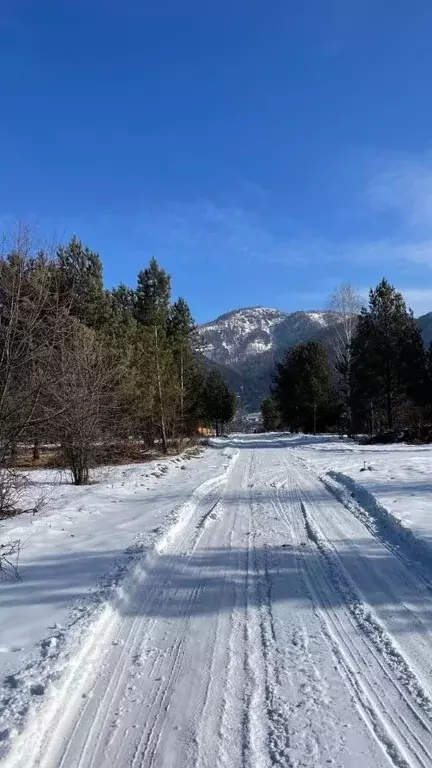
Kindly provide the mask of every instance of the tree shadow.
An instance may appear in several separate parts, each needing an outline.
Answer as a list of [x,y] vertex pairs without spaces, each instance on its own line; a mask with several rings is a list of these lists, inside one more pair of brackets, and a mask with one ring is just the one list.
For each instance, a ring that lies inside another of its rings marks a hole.
[[[132,562],[132,573],[127,571],[127,557],[120,551],[64,554],[54,559],[42,559],[26,568],[22,583],[2,584],[0,607],[6,610],[9,605],[25,607],[36,602],[64,607],[74,599],[82,599],[95,573],[106,573],[115,560],[123,564],[122,577],[129,576],[123,584],[121,599],[115,599],[115,606],[122,615],[175,620],[230,611],[244,607],[261,607],[264,593],[271,605],[292,603],[298,611],[309,611],[316,605],[323,611],[350,606],[352,595],[343,587],[346,574],[356,587],[366,604],[390,616],[397,616],[396,632],[428,635],[432,630],[432,588],[412,575],[407,579],[407,567],[380,544],[365,546],[365,541],[338,541],[338,555],[330,554],[331,564],[317,548],[309,543],[294,547],[288,539],[272,546],[202,549],[189,554],[161,554],[143,580],[139,560]],[[313,580],[320,588],[312,591],[306,585]],[[133,579],[133,567],[138,567],[138,577]],[[334,571],[342,580],[335,579]]]

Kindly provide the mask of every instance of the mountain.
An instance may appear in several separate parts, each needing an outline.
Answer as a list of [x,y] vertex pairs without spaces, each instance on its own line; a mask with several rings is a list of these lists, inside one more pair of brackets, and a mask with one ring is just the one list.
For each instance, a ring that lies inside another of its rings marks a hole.
[[290,346],[321,334],[338,318],[333,312],[318,311],[285,313],[276,309],[260,307],[251,307],[232,311],[221,316],[213,321],[200,326],[197,330],[197,343],[201,352],[212,361],[229,365],[236,364],[270,353],[278,353]]
[[[230,386],[238,396],[240,405],[248,411],[257,411],[263,399],[269,394],[276,361],[281,359],[285,351],[297,343],[313,339],[328,343],[332,327],[338,320],[338,315],[330,311],[302,311],[287,313],[276,309],[261,307],[249,307],[229,312],[206,324],[199,326],[196,332],[196,346],[211,363],[222,371]],[[418,318],[418,322],[426,345],[432,341],[432,311]]]
[[[332,327],[338,320],[338,315],[330,311],[302,311],[287,313],[276,309],[261,307],[250,307],[232,311],[222,315],[215,320],[198,327],[196,334],[196,345],[203,356],[222,371],[229,385],[237,395],[241,406],[248,411],[257,411],[263,399],[269,394],[276,361],[281,359],[285,351],[297,343],[313,339],[328,342]],[[432,340],[432,311],[418,318],[418,322],[425,344],[429,345]]]
[[329,311],[302,311],[287,313],[276,309],[261,307],[250,307],[232,311],[221,316],[215,320],[198,327],[196,334],[196,345],[202,354],[214,364],[221,366],[239,398],[242,406],[250,411],[257,411],[264,397],[270,392],[271,379],[276,361],[280,359],[288,348],[300,342],[312,339],[325,340],[330,328],[338,319],[337,315]]
[[424,315],[423,315],[417,319],[422,335],[424,343],[428,347],[432,340],[432,312],[430,312]]

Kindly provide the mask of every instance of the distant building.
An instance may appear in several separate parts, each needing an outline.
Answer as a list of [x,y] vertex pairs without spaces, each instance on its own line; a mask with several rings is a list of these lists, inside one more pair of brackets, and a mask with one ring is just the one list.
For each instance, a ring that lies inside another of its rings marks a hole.
[[261,431],[263,427],[261,413],[259,412],[249,414],[241,411],[238,411],[233,421],[230,426],[230,430],[234,432],[241,432],[246,433],[250,432]]
[[262,424],[262,417],[261,412],[257,412],[253,413],[250,413],[245,415],[245,420],[250,424],[256,426],[261,426]]

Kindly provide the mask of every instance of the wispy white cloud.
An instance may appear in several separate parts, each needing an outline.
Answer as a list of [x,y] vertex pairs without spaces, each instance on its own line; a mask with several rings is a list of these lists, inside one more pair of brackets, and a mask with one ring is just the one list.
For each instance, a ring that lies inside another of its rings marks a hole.
[[276,234],[262,219],[257,213],[238,207],[229,207],[219,206],[210,201],[204,200],[187,203],[173,203],[162,211],[149,211],[139,218],[138,227],[146,237],[158,242],[159,247],[172,251],[180,250],[187,255],[188,249],[192,255],[201,251],[204,257],[210,260],[226,257],[247,261],[288,264],[292,265],[303,263],[304,257],[293,240]]
[[432,151],[419,156],[404,157],[393,163],[393,167],[387,169],[372,179],[368,191],[369,204],[378,211],[392,211],[400,217],[401,222],[408,231],[432,235]]
[[395,238],[393,239],[371,240],[347,245],[342,243],[333,245],[333,253],[336,260],[345,259],[357,265],[372,266],[382,265],[386,268],[390,265],[397,266],[412,264],[432,266],[432,240],[417,241],[411,240],[399,240]]
[[254,263],[273,264],[289,267],[304,267],[318,263],[333,265],[350,263],[364,266],[414,264],[432,266],[432,238],[399,237],[350,241],[337,241],[324,236],[291,236],[287,226],[284,235],[276,233],[257,212],[238,207],[219,206],[207,200],[184,203],[173,203],[162,210],[148,211],[142,215],[134,218],[134,227],[137,237],[141,236],[161,250],[193,257],[199,252],[210,261],[225,258]]
[[[306,266],[318,262],[334,267],[338,265],[354,265],[358,267],[375,267],[380,265],[384,268],[414,264],[432,267],[432,240],[418,241],[402,241],[395,239],[368,240],[353,242],[333,241],[329,239],[322,238],[307,240],[291,240],[285,251],[286,254],[295,253],[299,264]],[[290,264],[287,258],[286,265]]]
[[419,265],[432,267],[432,152],[427,152],[421,155],[393,157],[384,169],[372,177],[366,191],[366,203],[372,222],[382,215],[388,216],[384,220],[389,236],[381,239],[369,239],[350,246],[346,251],[356,263],[374,264]]

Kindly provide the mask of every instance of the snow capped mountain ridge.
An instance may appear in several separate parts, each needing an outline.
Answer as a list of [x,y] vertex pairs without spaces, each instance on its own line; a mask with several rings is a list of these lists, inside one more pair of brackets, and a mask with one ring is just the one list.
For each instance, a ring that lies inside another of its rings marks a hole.
[[227,364],[240,363],[265,353],[276,353],[281,348],[315,336],[326,329],[335,317],[334,313],[323,311],[301,311],[289,313],[272,308],[259,306],[239,309],[224,314],[214,320],[199,327],[197,331],[198,346],[204,355],[215,362]]
[[[199,327],[196,333],[196,348],[214,364],[220,367],[231,388],[241,399],[242,404],[248,411],[253,412],[258,410],[263,399],[269,394],[276,362],[281,359],[288,349],[299,343],[314,339],[323,343],[331,350],[332,327],[343,319],[333,311],[319,310],[299,311],[291,313],[261,306],[237,309],[224,314],[214,320]],[[417,319],[426,345],[432,341],[432,312]]]

